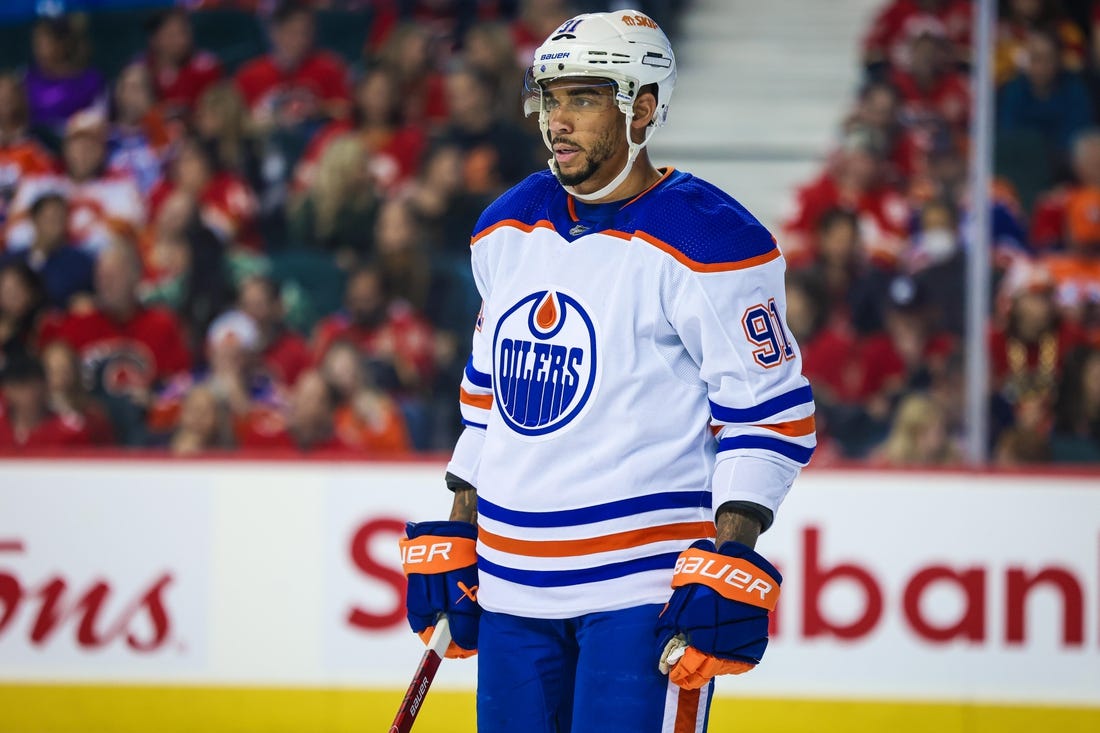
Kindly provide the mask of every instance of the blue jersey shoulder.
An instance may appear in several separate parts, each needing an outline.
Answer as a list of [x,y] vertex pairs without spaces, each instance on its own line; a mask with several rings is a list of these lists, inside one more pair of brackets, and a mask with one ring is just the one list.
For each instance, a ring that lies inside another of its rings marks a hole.
[[775,253],[778,247],[773,236],[744,206],[719,188],[690,174],[675,171],[665,183],[641,198],[629,208],[637,207],[633,214],[632,227],[670,246],[692,261],[706,265],[739,263]]
[[564,193],[556,179],[549,170],[543,170],[529,176],[502,194],[481,213],[473,234],[475,239],[480,233],[503,221],[514,220],[529,226],[548,217],[548,205],[556,197],[563,197]]

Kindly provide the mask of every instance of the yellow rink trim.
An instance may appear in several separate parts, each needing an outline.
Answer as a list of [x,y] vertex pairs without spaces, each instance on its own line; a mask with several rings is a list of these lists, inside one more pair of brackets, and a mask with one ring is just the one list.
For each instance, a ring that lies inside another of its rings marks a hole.
[[[402,697],[402,692],[343,689],[309,689],[52,685],[0,685],[0,733],[360,733],[385,732]],[[857,702],[719,698],[713,703],[710,733],[739,733],[756,730],[771,733],[878,733],[885,730],[889,733],[1033,733],[1038,730],[1059,733],[1095,733],[1100,730],[1100,708],[1029,707],[900,702]],[[415,733],[474,733],[474,699],[472,693],[432,690],[415,727]]]

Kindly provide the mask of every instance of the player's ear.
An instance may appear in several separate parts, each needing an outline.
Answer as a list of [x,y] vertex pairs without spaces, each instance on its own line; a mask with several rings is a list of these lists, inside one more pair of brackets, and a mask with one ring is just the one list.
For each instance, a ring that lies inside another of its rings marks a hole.
[[643,89],[639,94],[633,105],[633,116],[631,120],[631,128],[634,130],[641,130],[648,126],[652,121],[655,115],[657,108],[657,100],[655,94],[647,89]]

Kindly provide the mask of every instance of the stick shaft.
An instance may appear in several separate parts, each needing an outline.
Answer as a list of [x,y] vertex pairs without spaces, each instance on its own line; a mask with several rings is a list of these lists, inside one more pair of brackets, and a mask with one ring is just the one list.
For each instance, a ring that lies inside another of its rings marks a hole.
[[409,733],[422,707],[428,691],[435,677],[445,652],[451,641],[451,635],[446,617],[442,616],[437,623],[428,646],[423,655],[395,718],[388,733]]

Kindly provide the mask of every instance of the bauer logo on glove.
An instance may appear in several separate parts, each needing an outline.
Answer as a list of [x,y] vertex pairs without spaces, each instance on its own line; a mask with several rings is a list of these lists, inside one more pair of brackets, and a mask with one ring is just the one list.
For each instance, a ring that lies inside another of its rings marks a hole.
[[675,566],[672,584],[674,592],[658,621],[659,667],[675,683],[686,690],[705,686],[717,674],[739,674],[750,670],[759,663],[767,645],[769,616],[778,601],[781,575],[767,560],[743,544],[727,541],[718,552],[710,541],[703,540],[695,543],[680,555]]

